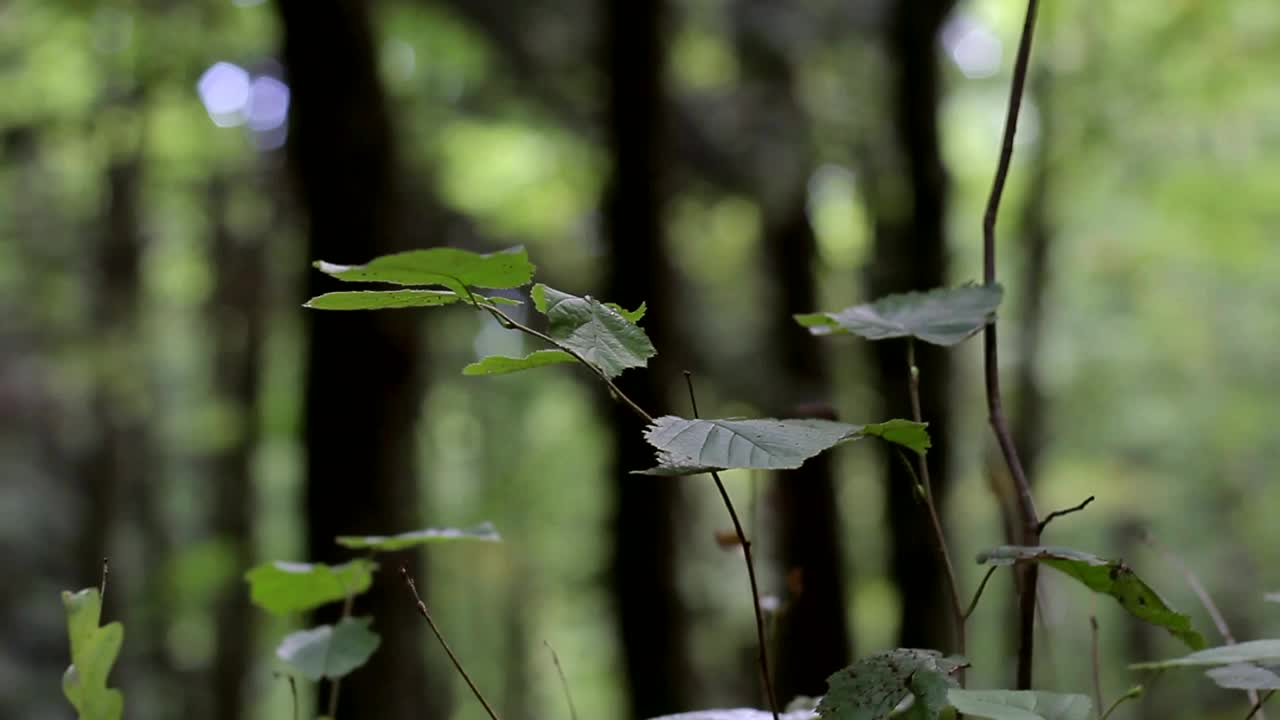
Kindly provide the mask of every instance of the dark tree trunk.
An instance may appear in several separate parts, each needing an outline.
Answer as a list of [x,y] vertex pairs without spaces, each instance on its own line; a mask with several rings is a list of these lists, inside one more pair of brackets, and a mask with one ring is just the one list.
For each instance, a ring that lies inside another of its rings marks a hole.
[[[619,384],[639,405],[655,413],[667,406],[666,393],[679,370],[677,333],[674,324],[673,271],[664,253],[661,210],[663,204],[665,95],[662,83],[664,63],[661,38],[663,2],[636,3],[625,0],[609,0],[607,8],[606,66],[609,80],[607,119],[613,168],[603,201],[610,252],[606,297],[629,308],[648,301],[644,325],[659,352],[646,371],[632,371]],[[645,718],[685,709],[690,698],[691,665],[685,645],[686,619],[677,584],[677,550],[675,543],[680,492],[679,479],[637,478],[626,473],[652,465],[653,453],[642,438],[643,422],[615,402],[610,409],[615,438],[615,502],[612,586],[625,662],[630,717]]]
[[[764,214],[764,256],[766,275],[774,280],[777,295],[772,302],[763,377],[758,378],[766,407],[775,415],[832,418],[828,372],[820,358],[816,339],[794,322],[793,314],[812,311],[818,306],[813,273],[817,247],[807,211],[807,184],[814,160],[805,116],[797,100],[793,69],[771,21],[789,10],[776,0],[739,0],[736,6],[735,41],[750,83],[751,115],[760,126],[752,131],[758,138],[759,157],[752,162],[755,190]],[[777,474],[771,496],[778,519],[778,559],[789,593],[776,638],[775,691],[781,703],[797,695],[819,696],[826,691],[826,677],[850,662],[851,648],[844,596],[844,568],[831,461],[822,455],[797,470]],[[782,168],[774,161],[781,156],[792,160]]]
[[[236,568],[249,567],[253,561],[253,510],[252,455],[258,439],[258,395],[260,384],[260,355],[263,343],[266,309],[263,302],[266,277],[263,239],[239,236],[231,230],[227,218],[230,187],[227,179],[217,175],[209,181],[207,207],[211,221],[211,254],[217,278],[209,309],[214,349],[214,390],[220,401],[234,407],[238,431],[233,441],[215,453],[209,465],[215,489],[212,528],[216,536],[231,544]],[[252,664],[254,648],[254,616],[242,583],[234,582],[223,590],[216,609],[217,627],[228,630],[218,635],[212,670],[212,717],[229,720],[241,717],[244,708],[246,672]]]
[[[306,313],[309,335],[305,392],[306,504],[310,559],[330,562],[342,559],[334,542],[335,535],[401,532],[416,526],[420,509],[415,454],[418,418],[424,389],[422,340],[418,314],[401,312],[363,314]],[[397,172],[392,126],[380,80],[368,3],[358,0],[277,0],[284,32],[284,57],[292,94],[289,152],[296,186],[308,221],[308,256],[340,263],[359,263],[381,254],[405,249],[398,239]],[[372,615],[383,642],[368,665],[342,682],[340,716],[394,720],[444,716],[443,686],[427,676],[424,656],[425,632],[394,572],[402,559],[389,559],[371,591],[357,600],[356,614]],[[333,289],[336,284],[313,272],[306,283],[309,296]]]
[[[894,3],[887,19],[887,53],[891,67],[891,159],[872,176],[871,209],[874,216],[874,254],[867,274],[870,297],[943,286],[948,263],[945,229],[948,184],[939,146],[938,119],[940,80],[937,34],[952,3],[943,1],[920,2],[903,0]],[[891,537],[890,572],[901,597],[900,646],[948,649],[951,643],[950,614],[943,570],[931,540],[923,508],[915,501],[912,477],[891,450],[884,457]],[[929,424],[933,444],[929,457],[934,493],[941,512],[945,506],[949,484],[950,364],[944,350],[921,343],[917,350],[917,364],[920,369],[922,416]],[[872,343],[876,386],[882,393],[884,417],[911,417],[905,347],[900,341]]]

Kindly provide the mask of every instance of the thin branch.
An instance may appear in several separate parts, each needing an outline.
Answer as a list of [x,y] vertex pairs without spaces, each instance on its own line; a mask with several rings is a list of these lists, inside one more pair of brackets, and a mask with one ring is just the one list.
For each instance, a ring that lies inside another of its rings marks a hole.
[[975,610],[979,600],[989,580],[1000,566],[992,565],[987,571],[979,585],[968,607],[963,614],[963,618],[966,622]]
[[[996,284],[995,224],[1012,156],[1018,117],[1025,84],[1039,0],[1028,0],[1026,15],[1016,58],[1000,156],[983,220],[983,252],[984,284]],[[995,319],[984,330],[984,359],[989,421],[1015,483],[1023,529],[1022,544],[1033,545],[1039,544],[1039,519],[1028,482],[1003,413],[999,382],[997,326]],[[1024,570],[1020,589],[1019,612],[1019,645],[1017,675],[1017,689],[1030,689],[1032,680],[1035,611],[1038,574],[1036,564],[1031,564]]]
[[[711,475],[732,522],[739,542],[743,550],[749,580],[756,626],[759,665],[766,697],[774,720],[780,720],[777,702],[773,687],[768,661],[767,643],[765,623],[751,551],[751,546],[728,492],[718,472],[711,471]],[[690,371],[684,373],[690,398],[692,414],[696,420],[699,415]]]
[[[942,562],[951,599],[956,647],[956,652],[962,655],[966,654],[965,615],[961,603],[958,583],[933,495],[926,454],[918,451],[916,455],[919,468],[919,483],[924,489],[924,501],[934,537],[936,549]],[[915,339],[908,336],[906,350],[909,379],[909,392],[913,418],[916,423],[923,423],[919,389],[919,370],[915,358]]]
[[1052,511],[1042,520],[1038,523],[1037,532],[1041,534],[1051,521],[1057,518],[1081,511],[1096,499],[1092,494],[1082,502],[1075,506],[1060,510]]
[[548,650],[550,654],[555,668],[561,682],[568,706],[571,720],[578,720],[578,718],[568,682],[556,652],[552,646],[548,642],[544,640],[544,645]]
[[1276,690],[1270,690],[1263,696],[1253,704],[1249,713],[1246,715],[1244,720],[1249,720],[1256,716],[1261,716],[1262,706],[1275,694]]
[[427,622],[432,632],[445,651],[455,668],[467,684],[474,695],[486,711],[491,720],[501,720],[486,700],[446,641],[441,632],[435,623],[419,595],[414,581],[405,566],[401,566],[400,572],[411,594],[419,612]]

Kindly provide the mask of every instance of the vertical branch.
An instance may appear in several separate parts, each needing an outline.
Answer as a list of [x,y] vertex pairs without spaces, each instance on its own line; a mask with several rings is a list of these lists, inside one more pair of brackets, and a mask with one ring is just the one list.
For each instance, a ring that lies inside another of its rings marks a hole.
[[[1000,203],[1012,156],[1018,116],[1024,89],[1038,5],[1038,0],[1028,0],[1027,11],[1016,58],[1000,157],[983,221],[984,284],[993,285],[996,281],[995,227]],[[1027,545],[1039,544],[1039,520],[1027,478],[1023,469],[1002,409],[999,379],[997,325],[994,320],[984,330],[984,359],[989,421],[1014,481],[1022,525],[1022,543]],[[1030,689],[1032,680],[1035,611],[1036,605],[1037,565],[1029,564],[1023,567],[1019,592],[1019,643],[1017,673],[1017,689]]]

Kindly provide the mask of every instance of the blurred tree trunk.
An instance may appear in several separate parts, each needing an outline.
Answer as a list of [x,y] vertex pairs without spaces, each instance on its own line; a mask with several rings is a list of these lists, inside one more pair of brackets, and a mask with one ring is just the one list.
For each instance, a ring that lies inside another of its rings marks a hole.
[[[942,286],[946,281],[948,260],[945,227],[948,182],[941,155],[938,127],[940,82],[937,35],[952,3],[946,0],[899,0],[893,3],[886,21],[888,63],[891,67],[891,118],[886,128],[889,159],[875,159],[867,175],[874,228],[874,251],[867,275],[870,297]],[[901,598],[900,646],[947,649],[951,645],[950,614],[942,567],[934,549],[923,510],[914,497],[912,478],[894,453],[886,448],[883,461],[886,476],[891,544],[890,572]],[[940,513],[946,504],[949,483],[950,391],[950,364],[944,349],[920,343],[917,349],[923,419],[929,423],[933,446],[929,453],[932,482]],[[869,344],[874,359],[875,383],[883,399],[882,417],[911,417],[904,343],[891,341]]]
[[[331,562],[341,559],[333,537],[342,534],[394,533],[414,528],[419,516],[418,476],[415,466],[417,427],[424,389],[422,337],[417,313],[305,313],[309,334],[305,393],[306,511],[310,559]],[[284,55],[292,96],[289,150],[294,179],[309,226],[308,256],[341,263],[360,263],[381,254],[405,249],[399,240],[398,173],[391,120],[377,70],[377,56],[368,4],[359,0],[277,0],[284,33]],[[391,559],[369,593],[357,599],[356,613],[373,616],[383,642],[368,664],[343,682],[338,716],[399,720],[445,716],[444,685],[427,676],[421,622],[394,571],[399,562]],[[314,271],[308,275],[308,295],[333,290],[336,284]]]
[[[644,325],[659,352],[647,370],[627,374],[619,384],[640,406],[656,413],[667,406],[666,393],[679,372],[673,272],[663,246],[662,209],[664,200],[665,104],[662,34],[665,6],[660,0],[649,3],[608,0],[604,61],[609,80],[607,119],[613,169],[603,199],[605,226],[611,252],[607,277],[607,298],[630,308],[648,302]],[[691,662],[685,644],[687,620],[678,589],[676,536],[680,491],[679,479],[637,478],[626,473],[652,465],[653,453],[642,437],[643,423],[619,403],[611,403],[610,411],[615,441],[612,477],[616,483],[612,585],[626,669],[630,717],[645,718],[685,709],[690,699]]]
[[[765,377],[758,378],[767,410],[777,416],[820,417],[832,418],[829,374],[819,355],[816,339],[793,321],[793,313],[812,312],[818,305],[813,272],[818,248],[807,210],[807,185],[814,161],[806,117],[797,99],[794,72],[774,20],[788,12],[786,5],[775,0],[739,0],[735,7],[735,39],[749,85],[747,89],[757,153],[752,166],[755,191],[763,211],[765,275],[775,282],[776,296],[770,304],[769,329],[762,352]],[[801,469],[776,474],[771,498],[778,517],[780,582],[790,592],[775,640],[775,689],[780,702],[798,695],[819,696],[826,691],[826,677],[850,662],[851,648],[844,596],[844,566],[831,460],[825,455],[809,460]]]
[[[211,252],[216,279],[208,310],[213,337],[213,387],[218,401],[232,407],[237,429],[230,442],[216,451],[211,459],[211,473],[215,485],[213,531],[216,536],[231,545],[234,567],[245,568],[253,564],[253,454],[258,438],[258,395],[260,384],[260,359],[267,311],[263,303],[266,281],[265,244],[261,238],[237,236],[228,224],[230,184],[225,176],[213,175],[207,187],[207,209],[212,222]],[[244,587],[238,578],[223,590],[216,609],[217,627],[235,630],[218,633],[212,672],[212,717],[227,720],[241,717],[244,707],[246,670],[251,667],[255,648],[254,619]]]

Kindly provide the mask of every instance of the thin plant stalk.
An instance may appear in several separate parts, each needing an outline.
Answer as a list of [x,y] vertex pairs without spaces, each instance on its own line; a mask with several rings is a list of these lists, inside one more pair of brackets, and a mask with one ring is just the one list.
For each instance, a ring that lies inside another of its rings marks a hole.
[[[1012,156],[1019,112],[1025,84],[1039,0],[1028,0],[1025,19],[1016,57],[1000,156],[983,220],[983,282],[989,286],[997,283],[995,227]],[[1022,544],[1039,545],[1040,524],[1030,486],[1016,449],[1003,411],[999,381],[997,324],[994,319],[984,329],[984,361],[989,421],[1014,482],[1022,526]],[[1017,688],[1023,690],[1031,688],[1034,651],[1034,630],[1038,567],[1034,563],[1023,566],[1019,591],[1019,645],[1017,667]]]
[[570,714],[570,720],[578,720],[578,717],[571,693],[569,684],[557,654],[553,647],[545,639],[543,644],[547,647],[560,680],[567,703]]
[[[341,685],[341,677],[337,677],[330,680],[330,693],[329,693],[327,714],[329,718],[336,718]],[[354,595],[348,592],[345,599],[342,611],[342,618],[350,617],[353,607],[354,599]]]

